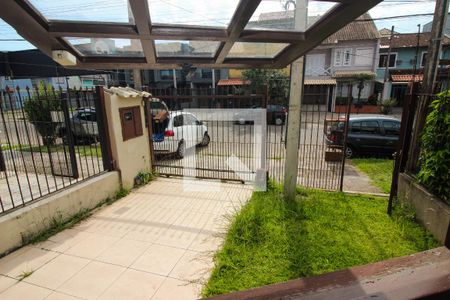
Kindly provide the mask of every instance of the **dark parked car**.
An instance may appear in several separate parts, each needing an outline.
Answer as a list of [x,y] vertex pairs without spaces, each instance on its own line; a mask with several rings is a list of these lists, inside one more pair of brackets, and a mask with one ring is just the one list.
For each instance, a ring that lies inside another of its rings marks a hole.
[[[400,121],[395,118],[382,115],[358,115],[350,117],[349,122],[346,157],[350,158],[356,155],[365,153],[369,154],[386,155],[392,155],[396,150],[399,138],[400,128]],[[344,138],[345,118],[340,117],[332,122],[325,123],[325,131],[326,141],[328,145],[342,146],[344,142]]]
[[[270,124],[281,125],[285,123],[287,114],[287,110],[284,106],[276,104],[269,104],[266,109],[267,115],[267,123]],[[243,125],[247,123],[252,123],[252,121],[248,119],[250,119],[250,114],[248,114],[248,115],[244,112],[240,113],[237,113],[234,117],[234,121],[239,124]],[[260,106],[256,106],[256,105],[252,107],[253,109],[260,108],[262,107]]]

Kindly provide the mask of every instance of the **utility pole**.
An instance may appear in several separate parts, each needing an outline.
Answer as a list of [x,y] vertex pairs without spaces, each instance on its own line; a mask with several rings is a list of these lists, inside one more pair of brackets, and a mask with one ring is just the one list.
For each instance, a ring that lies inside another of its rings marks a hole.
[[388,99],[390,95],[387,90],[388,88],[388,86],[386,84],[388,80],[389,76],[389,69],[390,59],[392,47],[392,42],[394,35],[394,31],[395,27],[393,26],[392,25],[391,30],[389,44],[388,52],[386,62],[385,72],[384,76],[383,89],[383,100],[386,99]]
[[[290,69],[290,86],[289,103],[286,146],[286,154],[284,180],[284,194],[285,200],[291,201],[295,200],[296,192],[299,152],[300,130],[301,106],[301,101],[303,92],[304,74],[304,55],[291,64]],[[294,22],[295,22],[295,30],[303,32],[306,30],[307,22],[307,0],[301,0],[296,2]]]
[[421,24],[418,24],[417,27],[418,27],[417,38],[416,46],[415,50],[415,54],[413,70],[413,83],[415,82],[417,74],[417,66],[419,54],[420,41],[421,29]]
[[[450,0],[436,0],[436,5],[434,14],[430,41],[429,42],[427,59],[424,71],[422,85],[422,93],[429,95],[433,94],[434,90],[442,47],[442,41],[448,13]],[[432,97],[426,96],[420,98],[414,120],[414,125],[411,142],[411,146],[408,160],[407,169],[414,172],[418,166],[418,160],[420,152],[419,144],[420,142],[420,135],[422,132],[425,122],[428,110]]]

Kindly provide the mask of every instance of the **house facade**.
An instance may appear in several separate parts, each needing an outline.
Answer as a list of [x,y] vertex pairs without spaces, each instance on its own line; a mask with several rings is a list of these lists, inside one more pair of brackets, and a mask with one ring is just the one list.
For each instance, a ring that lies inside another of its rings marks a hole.
[[[348,97],[352,97],[354,102],[357,102],[359,91],[358,84],[355,80],[355,76],[362,74],[374,77],[376,69],[380,36],[373,21],[368,14],[364,14],[355,21],[349,24],[328,38],[319,46],[306,55],[305,78],[305,96],[304,103],[326,105],[329,111],[334,110],[335,106],[347,102]],[[374,92],[374,80],[368,80],[364,82],[364,86],[361,91],[360,98],[360,102],[367,102],[369,98]]]
[[[395,33],[391,42],[388,35],[381,38],[379,56],[377,68],[377,81],[384,82],[386,70],[386,66],[388,63],[387,85],[386,96],[397,99],[397,105],[402,106],[408,85],[413,81],[421,81],[424,67],[427,59],[429,41],[431,36],[431,32],[422,32],[419,36],[415,33],[407,34],[401,34]],[[446,68],[441,67],[438,74],[438,81],[442,88],[448,88],[449,84],[449,76]],[[441,59],[450,59],[450,39],[445,35],[442,42],[443,46]],[[389,45],[391,45],[391,51],[388,59],[389,49]],[[416,77],[413,76],[415,71]]]
[[[367,74],[374,78],[378,62],[378,54],[380,35],[369,14],[364,14],[355,21],[349,24],[331,36],[310,52],[306,56],[304,91],[303,104],[315,104],[325,106],[328,111],[334,111],[336,105],[347,101],[349,97],[353,97],[353,102],[357,101],[359,90],[354,78],[360,74]],[[288,12],[274,12],[261,15],[259,23],[276,21],[277,29],[281,29],[280,24],[286,24],[287,29],[293,21],[293,15]],[[360,101],[365,102],[374,92],[375,79],[364,82],[364,87],[361,91]],[[230,69],[230,78],[240,77],[239,72]]]

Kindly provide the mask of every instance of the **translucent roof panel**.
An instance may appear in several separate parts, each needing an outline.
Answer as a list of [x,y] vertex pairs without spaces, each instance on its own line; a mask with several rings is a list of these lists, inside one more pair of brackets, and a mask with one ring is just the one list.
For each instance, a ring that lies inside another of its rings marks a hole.
[[289,44],[285,43],[267,43],[245,42],[236,42],[233,46],[228,54],[227,58],[273,58]]
[[155,44],[156,52],[158,57],[206,57],[210,58],[214,56],[218,48],[220,43],[215,41],[185,41],[163,40],[155,40]]
[[[258,7],[248,23],[245,29],[272,30],[296,31],[295,24],[295,14],[297,2],[301,2],[296,0],[288,1],[279,1],[263,0]],[[299,25],[305,29],[299,29],[299,31],[305,31],[316,22],[326,13],[336,5],[339,4],[336,2],[308,0],[306,6],[307,16],[306,20],[299,20]],[[299,11],[304,15],[306,12]]]
[[148,0],[148,4],[152,23],[184,25],[213,26],[211,27],[227,27],[230,22],[240,0],[211,0],[207,1],[191,0]]
[[134,39],[127,39],[105,38],[87,38],[68,37],[64,38],[83,56],[108,56],[131,57],[143,57],[144,55],[142,47],[140,40]]
[[35,47],[18,34],[14,28],[13,28],[7,23],[0,19],[0,51],[17,51],[22,50],[35,49]]
[[48,0],[28,0],[46,19],[51,20],[89,21],[125,23],[134,23],[133,17],[131,12],[129,9],[128,0],[85,0],[81,1],[77,0],[66,0],[62,1]]

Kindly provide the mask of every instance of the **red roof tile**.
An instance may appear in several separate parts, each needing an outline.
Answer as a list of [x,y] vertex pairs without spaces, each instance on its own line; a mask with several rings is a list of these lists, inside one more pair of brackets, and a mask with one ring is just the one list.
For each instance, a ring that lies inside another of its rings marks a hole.
[[[407,34],[394,34],[392,42],[392,48],[405,48],[416,47],[417,41],[417,33],[409,33]],[[429,45],[429,41],[431,36],[431,32],[424,32],[420,34],[419,47],[426,47]],[[389,45],[390,36],[385,36],[380,39],[380,43],[381,47],[388,47]],[[446,45],[450,44],[450,38],[444,36],[443,40],[443,44]]]
[[[413,79],[413,74],[395,74],[391,75],[393,83],[394,82],[411,82]],[[418,74],[416,75],[415,76],[415,80],[413,81],[420,82],[423,80],[423,74]]]

